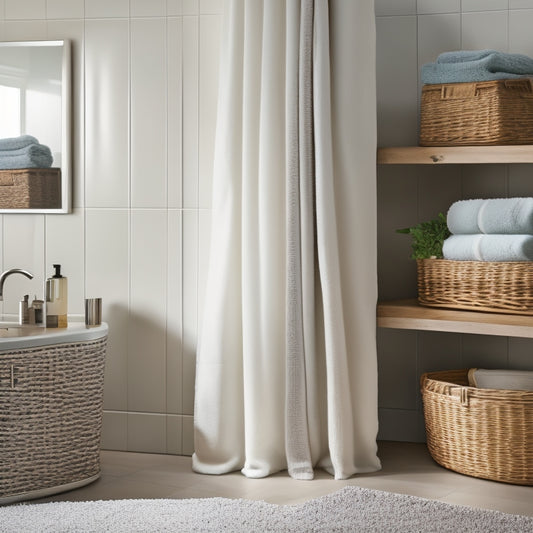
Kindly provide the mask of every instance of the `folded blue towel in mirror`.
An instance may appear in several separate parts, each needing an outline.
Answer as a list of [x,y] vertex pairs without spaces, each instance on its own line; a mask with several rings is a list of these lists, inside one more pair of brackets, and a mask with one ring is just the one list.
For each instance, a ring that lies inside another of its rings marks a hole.
[[423,84],[435,84],[486,81],[533,76],[533,59],[523,54],[511,54],[488,49],[477,51],[462,51],[446,52],[439,55],[436,62],[423,65],[421,69],[421,79]]
[[443,255],[444,259],[461,261],[489,261],[498,262],[529,261],[533,260],[533,235],[495,235],[478,234],[474,235],[452,235],[443,241]]
[[47,146],[39,144],[31,144],[20,149],[0,151],[0,169],[43,168],[51,167],[53,161],[53,157],[50,150]]
[[33,144],[39,144],[39,141],[34,137],[30,135],[23,135],[18,137],[6,138],[0,138],[0,151],[10,150],[17,150]]

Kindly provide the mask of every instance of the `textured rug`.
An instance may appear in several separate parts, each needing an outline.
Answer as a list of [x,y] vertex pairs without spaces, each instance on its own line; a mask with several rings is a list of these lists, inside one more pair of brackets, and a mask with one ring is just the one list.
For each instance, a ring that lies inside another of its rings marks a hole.
[[108,532],[112,533],[159,532],[230,532],[234,533],[293,532],[396,532],[409,533],[413,532],[524,533],[533,532],[533,518],[461,506],[410,496],[349,486],[334,493],[298,505],[277,505],[252,500],[217,498],[173,500],[166,499],[77,502],[59,502],[39,504],[22,504],[0,508],[0,533],[55,532]]

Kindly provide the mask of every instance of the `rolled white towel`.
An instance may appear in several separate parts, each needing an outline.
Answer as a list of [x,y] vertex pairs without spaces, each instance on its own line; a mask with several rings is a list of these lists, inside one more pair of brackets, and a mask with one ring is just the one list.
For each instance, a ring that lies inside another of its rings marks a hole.
[[497,262],[510,261],[533,261],[533,235],[495,235],[478,234],[474,235],[452,235],[443,241],[443,255],[444,259],[463,261],[493,261]]
[[454,203],[450,206],[447,215],[447,224],[451,234],[475,234],[479,233],[492,234],[533,234],[533,198],[529,197],[485,199],[462,200]]
[[495,370],[471,368],[468,373],[468,377],[469,385],[479,388],[515,390],[522,390],[533,391],[533,371],[498,369]]

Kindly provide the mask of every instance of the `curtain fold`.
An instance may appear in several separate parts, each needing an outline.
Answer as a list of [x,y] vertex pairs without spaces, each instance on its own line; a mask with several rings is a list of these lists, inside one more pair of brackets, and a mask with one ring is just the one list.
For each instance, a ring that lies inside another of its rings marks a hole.
[[[376,453],[377,413],[377,373],[375,339],[376,274],[374,26],[373,2],[310,0],[263,1],[229,0],[226,7],[221,58],[213,195],[213,224],[204,316],[198,350],[195,403],[195,450],[192,467],[198,472],[219,474],[239,469],[248,477],[263,477],[285,469],[296,479],[312,479],[314,467],[323,467],[338,479],[380,468]],[[351,144],[362,137],[361,147]],[[360,65],[349,64],[360,56]],[[365,100],[353,99],[361,93]]]

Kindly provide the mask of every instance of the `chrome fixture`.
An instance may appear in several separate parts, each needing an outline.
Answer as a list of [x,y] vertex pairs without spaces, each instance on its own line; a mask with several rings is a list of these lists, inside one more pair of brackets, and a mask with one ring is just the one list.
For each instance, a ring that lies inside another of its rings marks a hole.
[[15,269],[11,269],[4,272],[0,275],[0,301],[3,301],[3,292],[4,284],[8,276],[18,273],[23,275],[32,280],[33,276],[30,272],[21,269],[13,268]]

